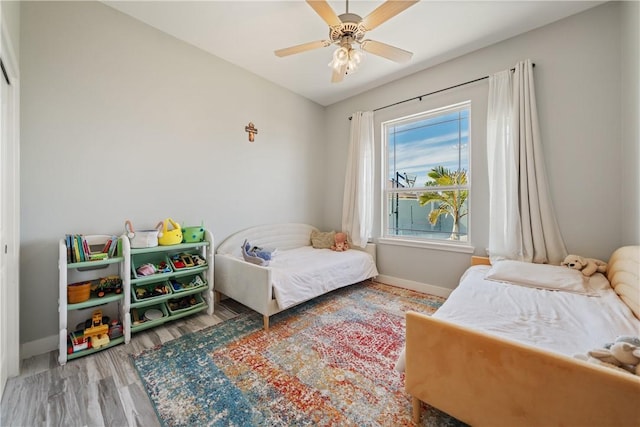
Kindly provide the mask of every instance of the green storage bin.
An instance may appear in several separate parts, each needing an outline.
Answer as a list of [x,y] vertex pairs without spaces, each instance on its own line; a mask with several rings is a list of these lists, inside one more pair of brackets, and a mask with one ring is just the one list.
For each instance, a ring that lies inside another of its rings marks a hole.
[[204,306],[204,300],[199,293],[188,295],[183,297],[170,299],[166,303],[169,313],[172,315],[184,312],[198,308]]
[[[159,297],[163,297],[169,295],[173,293],[172,288],[169,281],[165,281],[131,286],[132,299],[136,302],[140,302],[152,300],[154,298]],[[167,290],[163,294],[157,290],[161,287]],[[145,291],[147,296],[142,296],[141,291]]]
[[[131,315],[132,329],[134,332],[138,329],[143,329],[164,323],[169,315],[167,307],[164,303],[157,304],[144,307],[131,308]],[[161,315],[161,317],[157,317],[158,311]],[[148,313],[151,316],[145,317]]]
[[[153,276],[164,274],[172,273],[173,271],[171,264],[165,253],[146,253],[144,254],[139,254],[132,256],[131,263],[132,277],[136,279]],[[148,275],[142,275],[138,274],[137,269],[146,264],[150,264],[154,265],[157,271],[156,273]]]
[[169,254],[168,257],[170,261],[172,267],[174,271],[178,272],[201,267],[206,267],[207,265],[206,259],[201,256],[199,252],[195,251],[190,252],[184,251],[182,252]]
[[188,291],[201,288],[204,289],[208,286],[207,282],[202,274],[194,274],[192,275],[183,276],[170,279],[170,286],[174,294],[177,294]]

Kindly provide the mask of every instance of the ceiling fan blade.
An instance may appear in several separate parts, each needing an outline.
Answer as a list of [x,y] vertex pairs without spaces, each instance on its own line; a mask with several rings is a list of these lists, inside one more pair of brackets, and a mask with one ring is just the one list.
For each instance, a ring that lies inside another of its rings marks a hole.
[[392,61],[401,63],[409,61],[412,57],[413,53],[390,45],[372,40],[364,40],[361,45],[362,49],[370,53],[383,57]]
[[324,0],[307,0],[307,2],[314,10],[328,25],[332,27],[338,25],[342,23],[334,11],[328,3]]
[[331,44],[329,41],[323,40],[318,41],[310,42],[277,50],[274,52],[276,56],[281,57],[287,56],[300,53],[311,50],[328,46]]
[[346,63],[338,70],[333,70],[331,81],[333,83],[337,83],[342,81],[343,80],[346,73],[347,64]]
[[374,10],[363,19],[362,23],[367,31],[373,30],[375,28],[418,2],[420,0],[387,0],[387,1]]

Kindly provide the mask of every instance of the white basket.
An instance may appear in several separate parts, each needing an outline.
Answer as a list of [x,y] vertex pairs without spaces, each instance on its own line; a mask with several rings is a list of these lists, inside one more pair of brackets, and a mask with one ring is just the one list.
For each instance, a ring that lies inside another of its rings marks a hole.
[[128,219],[125,223],[125,229],[127,233],[130,243],[131,248],[147,248],[154,247],[158,246],[158,239],[159,227],[163,223],[159,223],[156,227],[156,229],[146,230],[134,231],[133,227],[130,221]]

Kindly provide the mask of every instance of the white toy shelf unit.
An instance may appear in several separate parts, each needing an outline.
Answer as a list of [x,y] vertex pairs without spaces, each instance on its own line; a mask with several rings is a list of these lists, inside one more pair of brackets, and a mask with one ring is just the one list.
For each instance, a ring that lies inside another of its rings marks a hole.
[[[205,310],[211,315],[214,309],[213,282],[213,236],[205,229],[202,241],[144,248],[131,248],[129,238],[125,235],[115,238],[108,235],[95,235],[81,236],[87,243],[87,252],[95,260],[80,260],[70,254],[67,238],[59,240],[59,362],[62,366],[69,360],[90,354],[123,343],[129,343],[131,334]],[[68,303],[68,286],[72,284],[91,288],[90,293],[86,293],[80,302]],[[110,239],[117,241],[117,250],[105,256],[98,254]],[[119,287],[111,286],[116,281]]]

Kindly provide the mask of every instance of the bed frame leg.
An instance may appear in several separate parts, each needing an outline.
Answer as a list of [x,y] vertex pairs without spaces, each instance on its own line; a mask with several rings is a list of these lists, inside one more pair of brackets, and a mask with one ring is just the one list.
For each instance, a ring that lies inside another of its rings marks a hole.
[[416,397],[412,397],[412,415],[414,423],[419,424],[420,420],[421,408],[421,400]]
[[269,329],[269,316],[265,315],[263,315],[264,329],[266,331],[270,330]]

